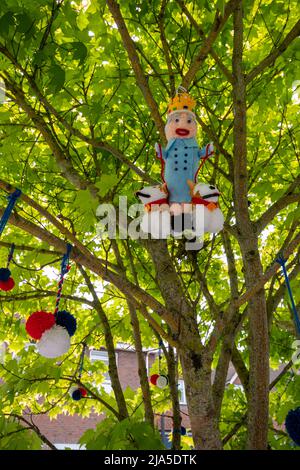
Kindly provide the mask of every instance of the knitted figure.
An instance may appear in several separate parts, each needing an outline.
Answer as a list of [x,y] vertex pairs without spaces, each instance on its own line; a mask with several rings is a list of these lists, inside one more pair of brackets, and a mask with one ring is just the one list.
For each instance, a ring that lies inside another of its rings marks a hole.
[[214,153],[213,144],[208,144],[200,150],[196,140],[197,126],[195,114],[194,115],[195,100],[189,96],[185,89],[181,88],[184,92],[178,92],[169,105],[168,112],[168,119],[165,128],[166,137],[168,142],[166,148],[162,148],[158,143],[155,147],[157,156],[160,160],[162,165],[162,174],[163,180],[167,185],[169,197],[170,210],[171,214],[178,215],[191,209],[185,205],[191,202],[190,188],[187,182],[189,180],[196,182],[197,174],[199,170],[201,159],[210,157]]

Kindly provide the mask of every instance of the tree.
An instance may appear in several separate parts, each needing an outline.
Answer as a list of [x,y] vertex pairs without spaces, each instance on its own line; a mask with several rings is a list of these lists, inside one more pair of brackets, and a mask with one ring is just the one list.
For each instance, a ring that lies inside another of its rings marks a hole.
[[[93,382],[96,365],[88,364],[82,379],[89,391],[95,411],[108,413],[110,422],[127,422],[130,415],[153,426],[153,414],[172,402],[174,419],[180,424],[176,386],[178,371],[177,354],[185,384],[194,445],[198,449],[240,448],[257,449],[291,447],[285,433],[275,428],[273,422],[282,423],[287,409],[296,403],[297,375],[286,388],[295,331],[284,285],[275,256],[281,250],[288,261],[292,287],[299,276],[299,101],[297,76],[300,23],[296,1],[273,0],[268,2],[155,0],[141,2],[33,0],[27,8],[19,0],[4,0],[1,4],[1,74],[7,97],[1,108],[1,190],[5,193],[21,187],[23,194],[2,240],[1,260],[4,265],[9,243],[17,241],[14,274],[19,287],[11,293],[2,295],[1,339],[8,342],[8,351],[1,373],[6,383],[1,389],[3,413],[19,416],[25,404],[33,414],[47,410],[54,417],[62,406],[71,413],[89,414],[90,406],[66,402],[67,388],[77,378],[74,357],[79,359],[81,342],[97,348],[104,340],[109,353],[109,368],[114,395],[99,394]],[[213,141],[217,150],[215,158],[205,164],[201,177],[221,188],[226,223],[222,233],[207,239],[201,251],[186,251],[183,240],[100,240],[96,230],[96,207],[103,202],[117,203],[119,195],[127,195],[129,204],[136,202],[134,192],[145,184],[158,182],[160,170],[152,149],[158,139],[164,144],[164,117],[167,101],[181,83],[198,99],[199,142]],[[28,343],[22,322],[33,310],[50,308],[55,296],[55,281],[46,267],[58,262],[67,241],[73,244],[72,258],[76,265],[66,282],[63,301],[78,319],[79,327],[70,355],[62,359],[60,367],[37,356]],[[163,338],[170,381],[170,393],[150,391],[140,346],[153,345],[159,337]],[[113,346],[117,340],[133,342],[139,355],[140,394],[121,390]],[[229,361],[233,362],[245,392],[225,388]],[[275,384],[269,383],[269,361],[274,366],[289,364]],[[174,449],[180,447],[180,437],[173,436]],[[140,446],[133,437],[132,448]],[[299,306],[299,292],[294,293]],[[166,400],[158,406],[159,397]]]

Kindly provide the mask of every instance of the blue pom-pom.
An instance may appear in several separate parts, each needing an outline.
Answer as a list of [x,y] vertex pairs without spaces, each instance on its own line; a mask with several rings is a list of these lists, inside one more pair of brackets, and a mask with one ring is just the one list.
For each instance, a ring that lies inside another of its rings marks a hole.
[[73,336],[75,332],[77,327],[77,323],[75,318],[73,315],[66,311],[61,311],[57,312],[56,320],[56,324],[63,327],[67,329],[69,336]]
[[181,426],[181,435],[184,436],[187,434],[186,428],[183,426]]
[[11,271],[7,268],[0,268],[0,281],[3,282],[7,282],[11,275]]
[[76,389],[78,390],[74,390],[72,394],[72,396],[73,400],[78,401],[82,398],[82,395],[80,389]]
[[286,429],[291,439],[299,446],[300,446],[300,407],[297,408],[293,410],[290,410],[286,418],[285,423]]

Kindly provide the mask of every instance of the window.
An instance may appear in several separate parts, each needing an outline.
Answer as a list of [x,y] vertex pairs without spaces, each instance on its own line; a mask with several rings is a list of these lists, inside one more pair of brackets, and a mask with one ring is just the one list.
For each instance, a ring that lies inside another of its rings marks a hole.
[[[90,360],[92,363],[99,360],[103,362],[108,368],[108,355],[107,351],[93,350],[90,353]],[[102,384],[101,385],[104,389],[106,393],[110,393],[112,391],[111,382],[108,372],[105,373],[105,378]]]
[[179,402],[181,405],[185,405],[187,404],[186,399],[186,395],[184,383],[183,379],[178,381],[179,398]]

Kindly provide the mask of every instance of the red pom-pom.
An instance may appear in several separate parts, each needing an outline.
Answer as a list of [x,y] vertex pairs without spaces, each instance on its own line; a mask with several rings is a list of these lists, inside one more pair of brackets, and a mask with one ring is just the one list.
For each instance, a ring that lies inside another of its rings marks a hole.
[[4,291],[9,291],[13,289],[15,285],[15,283],[12,277],[11,277],[7,280],[9,281],[0,281],[0,289]]
[[44,332],[52,327],[55,323],[55,316],[51,313],[46,312],[42,311],[38,311],[31,314],[26,323],[25,327],[28,334],[34,339],[39,340]]
[[154,374],[150,376],[150,380],[151,384],[156,385],[157,379],[159,378],[159,374]]
[[80,392],[82,397],[86,397],[87,396],[87,392],[84,388],[80,387],[79,386],[79,390]]

